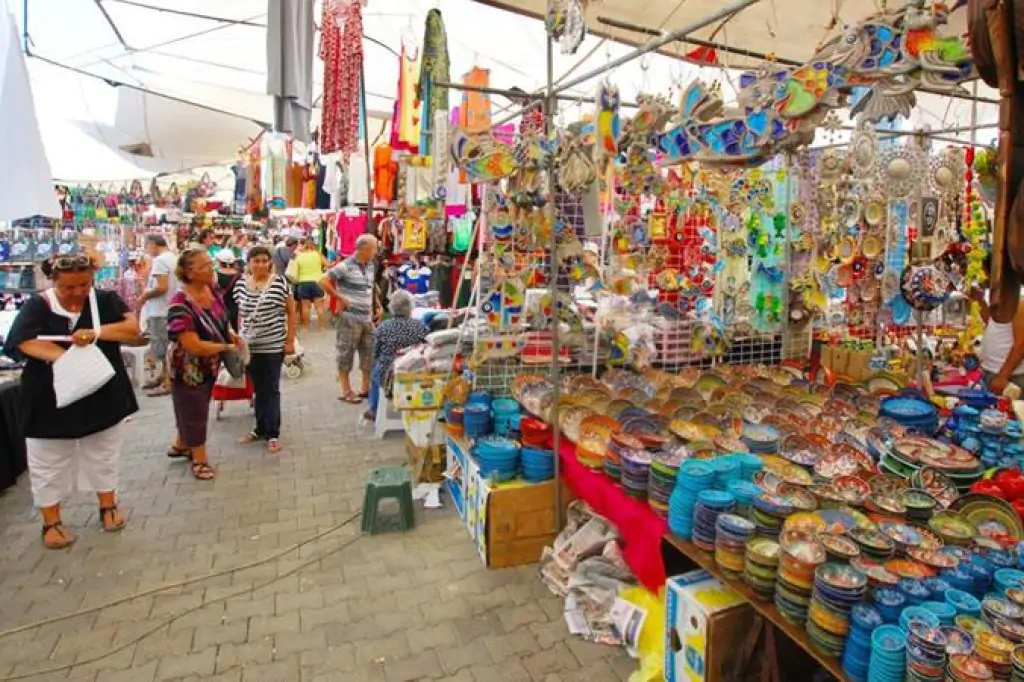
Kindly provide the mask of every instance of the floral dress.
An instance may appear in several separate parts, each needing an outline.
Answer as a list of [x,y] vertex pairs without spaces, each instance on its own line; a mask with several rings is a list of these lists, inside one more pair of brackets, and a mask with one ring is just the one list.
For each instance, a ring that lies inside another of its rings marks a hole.
[[181,334],[195,331],[201,340],[216,343],[228,343],[230,338],[229,332],[228,313],[224,303],[220,296],[214,295],[211,307],[205,310],[183,291],[178,291],[170,300],[168,312],[168,337],[173,342],[169,352],[169,365],[173,380],[192,388],[198,387],[216,380],[220,364],[220,356],[198,357],[187,352],[178,342]]

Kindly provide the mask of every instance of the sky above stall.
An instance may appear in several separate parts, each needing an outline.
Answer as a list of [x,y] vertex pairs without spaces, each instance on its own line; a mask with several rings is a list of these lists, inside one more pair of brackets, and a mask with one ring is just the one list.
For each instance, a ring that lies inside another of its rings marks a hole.
[[[227,162],[272,119],[271,99],[266,94],[266,0],[27,0],[28,67],[42,135],[54,177],[65,180],[125,180]],[[425,16],[434,6],[444,13],[453,78],[457,79],[475,65],[491,70],[491,86],[535,91],[543,87],[546,79],[546,41],[542,22],[470,0],[369,0],[364,17],[368,110],[387,115],[397,92],[398,53],[404,44],[414,48],[421,41]],[[727,95],[735,75],[723,68],[702,69],[665,54],[655,54],[614,69],[605,76],[619,86],[624,101],[634,101],[638,92],[677,93],[695,78],[722,80]],[[913,117],[903,127],[945,128],[968,125],[975,115],[982,124],[996,120],[995,106],[983,105],[973,112],[970,102],[925,95]],[[595,70],[633,48],[590,35],[575,55],[555,54],[555,81]],[[678,12],[659,18],[652,9],[642,17],[647,24],[669,30],[689,21]],[[561,120],[569,122],[594,105],[562,103]],[[6,0],[22,31],[26,26],[23,0]],[[593,96],[600,79],[592,79],[571,91],[578,96]],[[152,148],[152,158],[129,154],[124,149],[144,142]],[[498,96],[492,97],[494,117],[499,117],[509,102]],[[322,69],[315,58],[316,94],[321,91]],[[776,0],[772,4],[805,5],[805,0]],[[993,132],[983,131],[978,141],[989,142]],[[680,54],[689,48],[676,43],[674,50]],[[713,8],[718,2],[689,3]],[[660,1],[640,4],[662,7]],[[372,135],[380,124],[371,122]]]

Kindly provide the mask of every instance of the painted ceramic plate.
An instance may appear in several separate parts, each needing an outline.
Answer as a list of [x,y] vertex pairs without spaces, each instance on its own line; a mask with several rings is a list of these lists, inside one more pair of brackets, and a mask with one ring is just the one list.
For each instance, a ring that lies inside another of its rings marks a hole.
[[943,537],[957,541],[968,542],[978,531],[964,514],[949,510],[945,510],[937,513],[929,519],[928,524],[929,528]]
[[893,560],[886,562],[885,567],[887,570],[901,578],[921,579],[935,576],[937,571],[921,563],[915,561],[901,560]]
[[1018,541],[1024,539],[1024,528],[1020,518],[1009,503],[991,496],[975,494],[967,494],[955,501],[950,508],[963,514],[971,524],[977,528],[980,535],[992,538],[997,538],[1001,536],[1008,536]]
[[858,545],[847,537],[819,532],[819,541],[825,546],[826,550],[829,554],[849,560],[854,558],[860,555],[860,549]]

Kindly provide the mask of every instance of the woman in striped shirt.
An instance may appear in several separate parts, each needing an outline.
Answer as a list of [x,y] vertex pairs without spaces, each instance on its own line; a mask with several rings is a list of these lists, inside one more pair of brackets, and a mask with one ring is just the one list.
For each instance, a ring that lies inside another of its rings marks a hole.
[[281,409],[280,380],[284,356],[294,352],[296,322],[294,301],[287,278],[273,273],[272,256],[270,250],[262,246],[255,246],[249,252],[247,274],[236,283],[232,293],[239,312],[239,330],[248,345],[251,355],[248,371],[254,387],[255,428],[239,441],[243,443],[251,443],[266,440],[270,452],[280,452]]

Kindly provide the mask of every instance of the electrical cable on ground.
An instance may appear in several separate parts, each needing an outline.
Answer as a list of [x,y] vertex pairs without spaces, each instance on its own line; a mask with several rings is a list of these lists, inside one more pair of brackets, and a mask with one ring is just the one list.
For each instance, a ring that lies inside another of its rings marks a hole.
[[[267,557],[247,563],[185,580],[153,588],[89,608],[0,631],[0,639],[31,630],[102,611],[137,599],[216,578],[237,573],[264,565],[277,560],[311,543],[319,540],[344,528],[361,516],[361,509],[354,514],[322,531]],[[318,561],[348,546],[349,542],[336,549],[326,553],[315,560]],[[294,570],[274,579],[269,584],[293,574]],[[296,571],[306,567],[314,561],[300,565]],[[0,682],[23,678],[0,678]],[[267,585],[247,589],[253,592]],[[104,658],[121,650],[119,649],[99,658]],[[211,604],[221,600],[215,600],[203,605]],[[228,597],[241,596],[242,592]],[[185,614],[180,614],[172,620],[179,618]],[[68,666],[57,670],[63,670],[72,666]],[[85,665],[85,662],[73,665]],[[40,672],[31,675],[44,674]]]

